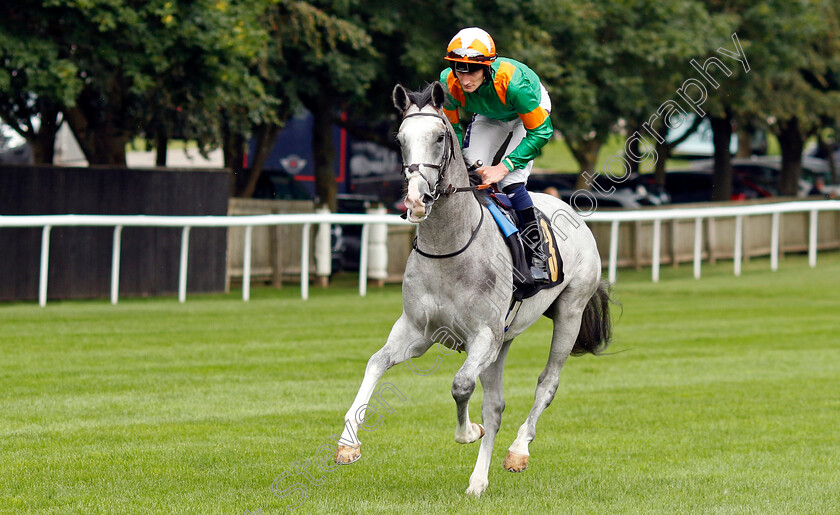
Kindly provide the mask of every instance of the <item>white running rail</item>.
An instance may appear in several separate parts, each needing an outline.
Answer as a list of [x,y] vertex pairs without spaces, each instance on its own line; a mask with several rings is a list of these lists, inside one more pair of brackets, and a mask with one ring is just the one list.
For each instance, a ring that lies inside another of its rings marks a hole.
[[[235,216],[160,216],[138,215],[70,215],[0,216],[0,229],[12,227],[42,227],[42,240],[39,291],[39,304],[44,307],[47,301],[50,240],[52,227],[83,226],[114,227],[110,297],[113,304],[118,302],[122,228],[127,227],[182,227],[178,293],[179,302],[186,302],[187,270],[190,228],[195,227],[246,227],[246,235],[244,247],[243,300],[248,300],[250,295],[251,230],[255,226],[302,225],[301,278],[301,295],[304,300],[308,299],[309,266],[309,233],[313,224],[321,223],[362,225],[359,288],[360,296],[366,293],[370,224],[403,225],[409,224],[396,215],[368,214],[294,214]],[[661,222],[665,220],[695,219],[694,248],[694,276],[699,279],[702,239],[702,220],[712,218],[736,217],[734,274],[741,275],[741,254],[744,216],[772,215],[771,254],[771,270],[778,268],[780,217],[782,213],[809,212],[809,265],[815,268],[817,255],[817,214],[822,211],[840,211],[840,200],[821,201],[802,201],[760,205],[627,211],[594,212],[584,218],[589,222],[605,222],[611,225],[608,278],[611,283],[616,281],[618,233],[621,222],[654,221],[652,278],[655,283],[659,278]]]

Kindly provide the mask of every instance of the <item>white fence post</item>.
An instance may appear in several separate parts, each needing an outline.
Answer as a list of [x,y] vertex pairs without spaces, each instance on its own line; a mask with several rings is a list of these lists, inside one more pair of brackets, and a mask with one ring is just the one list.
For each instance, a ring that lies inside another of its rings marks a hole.
[[360,296],[366,296],[367,279],[369,246],[370,236],[370,224],[362,224],[361,241],[359,275],[359,292]]
[[810,211],[809,228],[809,266],[812,268],[816,267],[817,261],[817,246],[818,224],[818,213],[815,209]]
[[771,271],[777,271],[779,264],[780,242],[780,220],[781,214],[777,212],[772,214],[771,231]]
[[122,226],[118,225],[114,227],[113,238],[111,280],[111,302],[114,306],[118,303],[119,287],[121,252],[121,238]]
[[49,267],[49,256],[50,238],[51,226],[47,225],[42,228],[41,262],[39,284],[39,305],[42,307],[46,306],[47,298]]
[[184,303],[186,299],[187,285],[188,259],[190,226],[185,226],[182,231],[182,233],[179,279],[178,298],[180,303]]
[[[316,274],[322,286],[326,286],[328,279],[331,274],[332,257],[331,246],[331,224],[327,223],[320,223],[316,232],[314,245]],[[314,211],[318,214],[328,215],[330,212],[328,206],[324,206]]]
[[735,228],[734,255],[734,276],[740,276],[741,274],[743,239],[743,215],[736,215],[735,220],[736,227]]
[[652,261],[652,282],[659,282],[660,265],[661,235],[661,219],[657,219],[654,221],[653,236]]
[[701,275],[702,247],[702,218],[695,218],[694,245],[694,249],[693,270],[695,279],[699,279]]
[[610,237],[609,260],[608,280],[610,284],[614,284],[616,282],[617,268],[618,239],[619,237],[619,221],[614,219],[611,223]]
[[249,301],[250,297],[251,270],[252,260],[252,240],[253,226],[249,225],[245,229],[243,251],[243,268],[242,291],[243,301]]
[[302,231],[301,250],[301,274],[300,278],[301,284],[301,295],[303,300],[308,300],[309,264],[309,245],[310,239],[311,223],[304,223]]
[[[388,255],[387,243],[388,233],[388,227],[384,224],[371,224],[369,238],[368,271],[368,277],[375,280],[384,281],[387,277]],[[367,214],[378,215],[384,215],[388,213],[385,207],[377,207],[367,209]]]

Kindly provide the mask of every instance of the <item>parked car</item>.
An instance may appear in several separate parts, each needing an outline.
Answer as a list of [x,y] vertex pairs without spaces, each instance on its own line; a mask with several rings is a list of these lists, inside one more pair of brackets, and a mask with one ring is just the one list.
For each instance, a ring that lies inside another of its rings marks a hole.
[[[593,182],[597,187],[592,192],[597,193],[613,191],[624,198],[631,198],[641,206],[650,205],[661,205],[670,203],[670,196],[664,188],[656,184],[652,174],[643,174],[633,173],[626,179],[620,182],[613,180],[606,176],[599,174],[594,177]],[[532,174],[528,180],[527,186],[529,191],[541,192],[550,187],[560,190],[575,190],[579,174]],[[626,202],[619,202],[618,204],[626,204]],[[619,205],[615,205],[611,207],[622,207]]]
[[[639,209],[644,205],[639,202],[639,196],[625,189],[617,190],[611,194],[604,194],[596,190],[591,190],[584,194],[581,190],[573,189],[557,190],[558,197],[570,205],[578,211],[584,212],[603,209]],[[594,206],[592,201],[593,197],[595,201]]]
[[280,200],[311,200],[312,196],[292,175],[285,171],[279,170],[264,170],[261,174],[256,186],[253,198],[271,199]]
[[[332,269],[333,273],[341,271],[359,271],[361,250],[361,225],[332,225]],[[378,198],[374,196],[350,194],[338,194],[337,199],[338,213],[365,213],[368,208],[380,203]]]
[[[732,159],[733,176],[745,182],[753,184],[762,196],[779,196],[778,182],[782,165],[780,156],[755,156],[750,158],[736,158]],[[816,177],[822,177],[828,184],[829,174],[828,163],[824,160],[805,156],[802,161],[802,175],[799,181],[797,196],[803,197],[808,195],[812,188]],[[696,170],[712,171],[714,164],[714,160],[703,160],[693,164],[692,168]]]
[[24,137],[20,136],[13,128],[0,121],[0,164],[32,164],[34,161],[32,149]]
[[[666,175],[666,183],[665,187],[668,192],[673,203],[707,202],[712,200],[713,194],[713,171],[705,169],[670,170]],[[771,196],[769,192],[740,175],[733,175],[733,187],[731,200],[741,200],[759,198]]]

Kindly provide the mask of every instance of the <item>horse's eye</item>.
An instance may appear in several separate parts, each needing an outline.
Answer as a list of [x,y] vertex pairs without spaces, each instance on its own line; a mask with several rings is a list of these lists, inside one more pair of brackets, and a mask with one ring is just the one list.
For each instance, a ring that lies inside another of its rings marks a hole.
[[443,142],[444,138],[444,135],[442,134],[440,134],[437,139],[437,141],[438,143]]

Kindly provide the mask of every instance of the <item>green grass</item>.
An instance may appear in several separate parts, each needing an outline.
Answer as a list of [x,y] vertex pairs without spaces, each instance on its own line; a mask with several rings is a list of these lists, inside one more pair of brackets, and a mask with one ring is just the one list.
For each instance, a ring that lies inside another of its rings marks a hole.
[[[621,270],[614,294],[623,307],[615,310],[615,339],[608,356],[571,358],[562,374],[557,398],[540,420],[529,469],[521,474],[506,473],[500,463],[532,404],[536,380],[546,361],[551,324],[544,319],[516,341],[507,361],[505,380],[507,406],[491,467],[489,489],[480,500],[464,496],[478,448],[454,443],[455,411],[449,388],[464,355],[445,356],[438,371],[424,378],[401,364],[384,377],[406,396],[404,403],[386,393],[393,410],[375,431],[361,433],[363,456],[359,462],[328,473],[313,472],[324,484],[311,485],[299,513],[839,513],[840,389],[840,253],[822,253],[814,270],[802,256],[787,256],[778,272],[770,272],[767,260],[750,260],[741,277],[733,278],[731,261],[704,266],[702,280],[691,279],[691,267],[663,268],[661,283],[650,283],[650,271]],[[357,390],[367,358],[380,347],[402,307],[398,285],[372,290],[361,300],[353,286],[311,290],[308,302],[300,301],[298,288],[254,289],[248,304],[231,295],[192,296],[182,306],[173,298],[124,300],[114,307],[103,301],[51,302],[45,309],[29,303],[0,305],[0,513],[281,513],[296,496],[279,499],[270,492],[274,478],[310,458],[342,428],[342,417]],[[480,420],[480,387],[471,406],[473,420]],[[435,355],[428,355],[417,366],[430,367]]]
[[[542,169],[550,172],[575,174],[579,172],[579,165],[563,140],[554,138],[542,148],[541,154],[534,162],[535,168]],[[619,135],[611,135],[601,149],[595,167],[595,171],[603,172],[605,162],[610,158],[617,155],[624,156],[624,149],[625,139]],[[690,161],[682,159],[669,159],[666,164],[668,169],[688,166]],[[642,164],[642,172],[652,172],[654,163],[645,160]],[[615,164],[616,169],[613,171],[620,171],[619,165]]]
[[[173,149],[177,150],[188,149],[197,149],[198,145],[196,141],[192,140],[169,140],[167,143],[167,148],[171,150]],[[126,145],[126,152],[137,151],[144,151],[151,150],[146,143],[148,143],[146,139],[138,136]]]
[[[534,162],[535,168],[558,173],[579,173],[579,165],[569,150],[567,145],[560,139],[556,138],[550,141],[542,149],[541,155]],[[598,159],[594,171],[603,172],[605,162],[610,158],[617,155],[624,155],[625,138],[619,135],[613,134],[608,139],[599,152]],[[670,170],[688,167],[692,163],[689,159],[667,159],[666,169]],[[773,134],[768,134],[768,155],[781,155],[781,150],[777,139]],[[654,163],[645,160],[642,164],[642,172],[652,172]],[[807,143],[813,143],[816,138],[810,138]],[[620,167],[615,170],[620,172]]]

